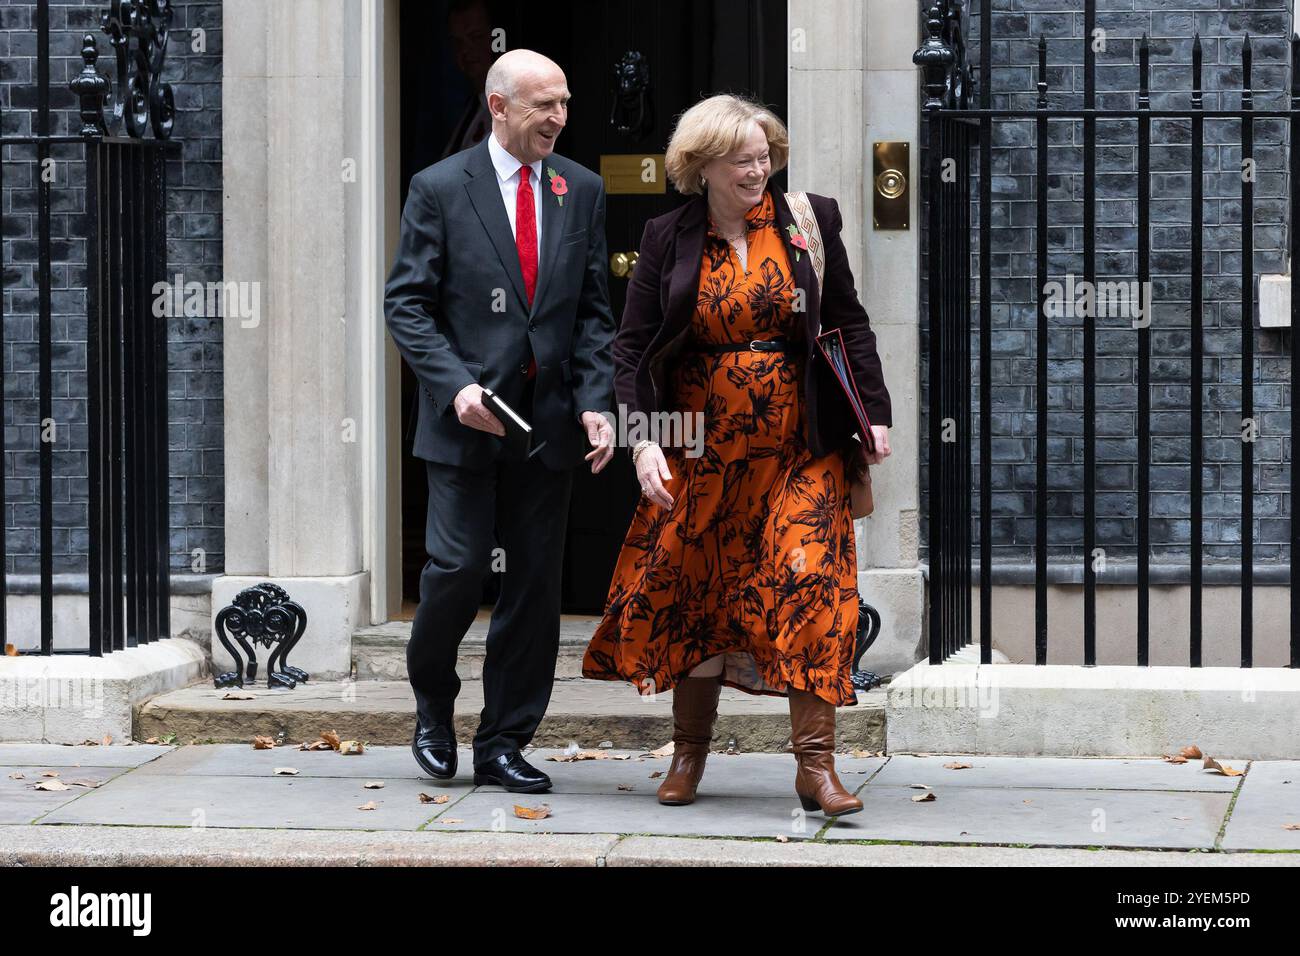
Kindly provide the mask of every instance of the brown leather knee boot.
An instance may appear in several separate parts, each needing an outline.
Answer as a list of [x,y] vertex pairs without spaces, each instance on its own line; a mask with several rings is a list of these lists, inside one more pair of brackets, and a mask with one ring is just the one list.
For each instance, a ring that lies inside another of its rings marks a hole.
[[821,810],[826,816],[838,816],[861,811],[862,802],[842,786],[836,774],[834,765],[835,727],[835,706],[812,693],[791,688],[788,692],[792,727],[792,743],[798,767],[795,782],[795,790],[805,811]]
[[673,759],[666,777],[658,791],[658,802],[667,805],[685,805],[693,802],[709,750],[720,693],[721,682],[718,677],[701,678],[685,677],[673,690],[674,748]]

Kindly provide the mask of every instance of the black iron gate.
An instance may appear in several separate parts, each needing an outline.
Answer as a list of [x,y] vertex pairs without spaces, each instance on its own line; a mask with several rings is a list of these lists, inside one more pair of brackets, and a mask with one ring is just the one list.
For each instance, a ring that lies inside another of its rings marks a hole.
[[[1035,663],[1046,664],[1048,641],[1048,441],[1049,283],[1048,160],[1049,124],[1056,120],[1083,123],[1083,282],[1096,287],[1096,203],[1097,123],[1112,120],[1136,121],[1137,282],[1140,289],[1151,275],[1151,119],[1182,118],[1191,126],[1191,320],[1189,489],[1191,516],[1188,664],[1202,665],[1202,586],[1205,574],[1202,489],[1205,342],[1202,321],[1203,146],[1206,120],[1239,122],[1242,160],[1254,163],[1254,121],[1264,118],[1284,119],[1293,145],[1300,142],[1300,38],[1291,37],[1289,109],[1254,109],[1250,37],[1243,38],[1241,109],[1204,109],[1200,37],[1194,39],[1187,79],[1191,102],[1183,109],[1151,109],[1149,42],[1144,34],[1139,47],[1137,110],[1097,109],[1095,38],[1098,24],[1095,0],[1084,2],[1082,109],[1048,109],[1048,43],[1039,37],[1037,99],[1034,109],[991,108],[992,5],[980,4],[979,108],[972,107],[974,73],[964,54],[964,0],[942,0],[928,8],[925,40],[913,58],[924,76],[927,147],[924,186],[929,342],[929,660],[936,664],[975,639],[972,613],[972,332],[978,337],[979,469],[978,497],[980,618],[978,628],[981,662],[992,661],[992,411],[990,369],[992,334],[991,215],[992,145],[995,121],[1033,121],[1035,131],[1037,307],[1035,363]],[[1150,664],[1151,331],[1149,322],[1133,329],[1137,365],[1136,664]],[[1086,665],[1097,663],[1097,571],[1092,557],[1097,544],[1096,321],[1083,314],[1083,657]],[[1254,422],[1253,231],[1254,176],[1243,174],[1240,197],[1243,223],[1241,246],[1242,421]],[[1254,442],[1241,441],[1241,531],[1241,667],[1253,665]],[[1300,152],[1288,152],[1289,248],[1292,262],[1300,262]],[[1290,563],[1290,667],[1300,666],[1300,600],[1294,557]],[[1300,445],[1300,418],[1293,413],[1297,358],[1290,348],[1290,448]],[[972,206],[978,216],[978,282],[971,287]],[[1290,468],[1291,512],[1300,500],[1300,469]],[[1290,554],[1300,554],[1300,522],[1290,521]],[[1291,335],[1300,324],[1300,295],[1291,296]],[[972,324],[973,301],[978,303],[978,327]]]
[[[0,187],[5,167],[27,164],[36,207],[37,364],[40,636],[38,653],[88,653],[95,656],[164,638],[170,635],[166,318],[157,305],[166,299],[166,159],[180,151],[170,140],[174,111],[172,89],[160,79],[172,17],[171,0],[112,0],[101,20],[116,57],[116,95],[110,99],[111,82],[97,72],[98,44],[93,35],[83,37],[83,69],[69,85],[80,106],[81,129],[52,134],[49,0],[35,3],[37,87],[30,134],[0,139]],[[72,189],[77,165],[84,171],[87,329],[86,446],[89,629],[84,647],[54,647],[54,441],[48,437],[70,426],[54,421],[52,378],[52,196],[55,186]],[[0,534],[0,598],[7,607],[9,595],[5,535]],[[0,644],[7,643],[5,615],[0,611]],[[4,317],[3,287],[0,283],[0,323]],[[4,512],[4,486],[0,482],[0,513]],[[122,133],[110,135],[110,124]]]

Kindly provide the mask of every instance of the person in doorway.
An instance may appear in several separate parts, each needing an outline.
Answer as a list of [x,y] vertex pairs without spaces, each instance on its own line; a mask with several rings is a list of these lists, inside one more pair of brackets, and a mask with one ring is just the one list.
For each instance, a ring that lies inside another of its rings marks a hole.
[[485,139],[492,127],[492,117],[487,104],[485,88],[487,73],[495,59],[493,49],[492,20],[488,0],[452,0],[448,9],[446,27],[452,43],[456,68],[464,76],[470,87],[470,91],[453,131],[440,157],[444,158],[477,145]]
[[[666,169],[675,187],[692,198],[680,209],[647,222],[614,351],[616,396],[621,406],[652,419],[664,412],[703,417],[703,454],[644,440],[632,448],[643,495],[616,566],[604,614],[584,655],[584,677],[629,680],[645,693],[673,689],[674,755],[657,796],[664,805],[691,804],[703,772],[722,684],[753,693],[788,696],[797,769],[795,790],[805,809],[836,816],[861,810],[861,802],[841,785],[834,770],[835,707],[857,703],[850,674],[858,618],[857,573],[849,488],[856,462],[878,463],[889,455],[890,402],[868,317],[858,299],[843,242],[840,211],[833,198],[807,196],[824,240],[825,274],[820,290],[809,245],[780,189],[769,180],[788,160],[788,131],[770,111],[739,97],[720,95],[703,100],[681,115],[666,151]],[[841,329],[854,378],[871,421],[877,452],[865,456],[848,402],[813,356],[818,329]]]
[[[396,257],[386,284],[385,312],[390,335],[422,386],[413,453],[426,461],[429,491],[425,565],[406,659],[416,700],[415,760],[431,776],[448,780],[458,769],[452,710],[461,685],[455,670],[459,645],[477,612],[484,578],[496,557],[505,564],[501,592],[491,617],[483,672],[484,706],[473,745],[474,781],[521,793],[549,790],[550,778],[521,757],[550,701],[559,637],[560,574],[573,469],[585,459],[599,473],[613,456],[614,428],[601,412],[611,407],[613,321],[606,282],[605,197],[601,177],[553,151],[568,116],[569,89],[561,67],[533,51],[513,50],[496,60],[484,81],[493,132],[483,143],[419,171],[410,181]],[[483,387],[490,388],[533,426],[533,455],[501,440],[505,427],[484,402]],[[493,555],[494,529],[504,554]]]

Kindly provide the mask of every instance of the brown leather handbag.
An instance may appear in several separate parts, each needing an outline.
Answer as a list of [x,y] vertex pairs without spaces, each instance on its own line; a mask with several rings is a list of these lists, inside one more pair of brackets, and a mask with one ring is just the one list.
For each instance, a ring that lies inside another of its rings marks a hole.
[[[866,458],[867,454],[875,451],[874,435],[850,369],[841,332],[838,328],[818,335],[816,340],[819,352],[840,385],[859,425],[858,436],[851,458],[849,475],[851,516],[854,520],[869,516],[875,510],[870,473]],[[825,262],[824,247],[819,225],[805,192],[789,192],[785,197],[796,224],[804,236],[820,290],[824,283]]]

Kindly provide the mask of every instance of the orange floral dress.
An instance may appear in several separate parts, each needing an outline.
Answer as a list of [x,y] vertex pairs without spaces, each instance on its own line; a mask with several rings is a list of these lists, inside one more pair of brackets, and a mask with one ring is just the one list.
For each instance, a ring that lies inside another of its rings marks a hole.
[[[604,614],[583,659],[585,678],[631,681],[643,695],[671,689],[699,663],[724,654],[723,683],[750,693],[784,695],[790,687],[812,692],[837,706],[857,703],[850,676],[858,618],[855,541],[848,497],[847,461],[839,451],[814,459],[804,440],[802,401],[802,342],[791,352],[737,351],[713,354],[683,349],[669,377],[673,411],[703,414],[704,447],[663,447],[672,479],[664,483],[674,502],[667,510],[642,496],[617,562]],[[732,247],[711,228],[706,239],[692,336],[703,343],[747,342],[752,339],[802,336],[800,314],[793,311],[795,285],[785,240],[777,226],[771,192],[747,214],[748,273]]]

